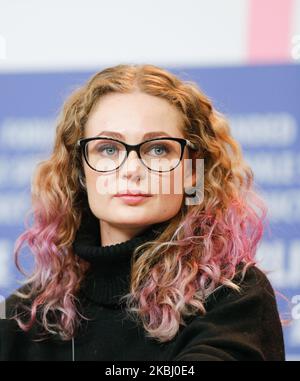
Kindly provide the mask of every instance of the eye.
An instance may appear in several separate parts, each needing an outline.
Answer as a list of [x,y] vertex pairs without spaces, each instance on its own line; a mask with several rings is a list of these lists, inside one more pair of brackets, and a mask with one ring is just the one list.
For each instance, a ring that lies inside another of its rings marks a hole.
[[96,145],[96,149],[97,153],[102,154],[108,154],[108,156],[111,156],[115,154],[118,150],[117,146],[114,144],[102,144],[104,143]]
[[151,147],[150,146],[148,152],[154,150],[155,150],[155,154],[158,156],[162,156],[161,155],[169,152],[169,151],[168,147],[163,144],[156,144]]

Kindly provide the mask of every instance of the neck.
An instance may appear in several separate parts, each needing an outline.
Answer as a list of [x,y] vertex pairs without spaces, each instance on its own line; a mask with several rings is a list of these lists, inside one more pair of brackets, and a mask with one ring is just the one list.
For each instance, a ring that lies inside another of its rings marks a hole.
[[86,297],[96,303],[103,305],[114,305],[119,304],[120,297],[129,292],[130,288],[132,254],[135,248],[141,244],[155,239],[163,230],[168,225],[169,221],[162,222],[151,225],[141,231],[131,238],[124,241],[104,246],[102,244],[101,235],[99,227],[99,221],[89,209],[82,217],[81,225],[77,232],[73,245],[73,249],[75,254],[90,263],[90,267],[82,285],[81,290]]
[[100,228],[101,246],[107,246],[114,245],[120,243],[125,242],[132,239],[136,236],[141,235],[144,231],[148,230],[151,225],[143,226],[145,227],[138,226],[128,227],[124,227],[124,225],[112,224],[108,222],[100,220]]

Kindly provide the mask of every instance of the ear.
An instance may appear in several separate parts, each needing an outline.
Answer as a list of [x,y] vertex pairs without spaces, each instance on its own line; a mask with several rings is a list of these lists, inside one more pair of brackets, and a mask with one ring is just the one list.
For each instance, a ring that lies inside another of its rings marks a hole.
[[79,168],[78,175],[78,179],[81,186],[85,191],[86,189],[86,183],[84,171],[82,168]]

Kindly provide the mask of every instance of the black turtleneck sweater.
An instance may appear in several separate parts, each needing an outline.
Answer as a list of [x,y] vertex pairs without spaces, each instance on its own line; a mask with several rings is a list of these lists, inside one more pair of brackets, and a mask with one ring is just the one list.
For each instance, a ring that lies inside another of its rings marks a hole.
[[206,315],[191,317],[186,327],[181,325],[175,337],[168,342],[160,343],[153,338],[147,337],[142,325],[129,319],[119,298],[129,291],[130,279],[130,260],[133,249],[141,243],[154,238],[164,227],[166,223],[155,224],[145,230],[140,234],[125,242],[103,247],[101,245],[99,222],[90,212],[84,216],[73,245],[74,253],[92,264],[82,285],[79,295],[83,315],[89,318],[89,322],[83,319],[81,327],[74,339],[69,341],[62,341],[56,336],[40,342],[35,342],[34,328],[27,333],[20,330],[15,321],[9,319],[18,303],[18,297],[12,295],[6,300],[7,312],[7,319],[0,320],[0,360],[65,360],[69,361],[92,360],[108,361],[141,360],[147,361],[162,360],[168,361],[183,360],[211,361],[222,360],[285,360],[283,335],[273,288],[264,273],[255,266],[248,270],[242,284],[242,293],[240,294],[224,286],[215,291],[207,300],[205,306],[207,310]]

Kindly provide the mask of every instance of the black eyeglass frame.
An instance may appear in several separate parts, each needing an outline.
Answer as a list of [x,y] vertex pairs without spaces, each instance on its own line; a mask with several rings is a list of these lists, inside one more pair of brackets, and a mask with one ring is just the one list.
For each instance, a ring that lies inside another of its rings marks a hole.
[[[77,141],[77,145],[81,150],[83,152],[84,158],[87,164],[91,169],[95,171],[104,173],[111,172],[115,171],[121,167],[127,159],[131,151],[135,151],[141,161],[145,167],[151,171],[158,172],[169,172],[174,170],[178,166],[182,159],[185,146],[189,147],[193,150],[197,150],[197,146],[188,139],[173,137],[159,137],[147,140],[135,145],[131,145],[117,139],[106,137],[92,137],[88,138],[82,138]],[[179,142],[181,146],[181,153],[180,158],[178,163],[175,167],[170,170],[166,171],[160,170],[154,170],[148,167],[143,161],[140,154],[140,147],[144,144],[153,141],[157,140],[171,140]],[[116,168],[112,170],[103,171],[97,170],[90,165],[86,153],[86,145],[89,141],[98,140],[102,140],[106,140],[115,141],[121,144],[125,147],[126,151],[126,155],[124,159],[120,165]]]

